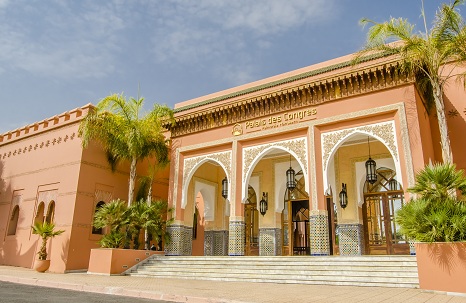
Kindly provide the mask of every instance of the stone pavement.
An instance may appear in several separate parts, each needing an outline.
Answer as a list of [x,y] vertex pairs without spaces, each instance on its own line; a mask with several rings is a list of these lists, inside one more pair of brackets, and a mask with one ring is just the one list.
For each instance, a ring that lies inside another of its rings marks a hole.
[[65,274],[47,273],[38,273],[33,270],[18,267],[0,266],[0,280],[9,282],[74,290],[162,300],[175,302],[212,303],[269,302],[316,302],[320,303],[333,302],[342,302],[346,303],[359,302],[412,302],[449,303],[466,302],[466,294],[455,294],[427,291],[417,289],[397,288],[314,285],[288,284],[208,281],[199,280],[167,279],[121,276],[112,276],[92,275],[84,273],[69,273]]

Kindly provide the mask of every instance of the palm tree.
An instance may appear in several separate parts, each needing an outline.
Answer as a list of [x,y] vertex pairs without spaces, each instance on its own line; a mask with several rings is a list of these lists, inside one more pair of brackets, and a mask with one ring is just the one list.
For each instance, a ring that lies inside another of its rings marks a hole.
[[156,243],[162,240],[165,244],[170,241],[170,234],[166,233],[166,226],[170,224],[174,221],[174,218],[167,219],[169,215],[173,210],[172,208],[168,208],[168,202],[164,200],[151,201],[149,210],[150,214],[150,220],[145,222],[144,227],[147,231],[146,236],[146,244],[147,250],[149,247],[149,242],[151,239]]
[[119,199],[117,199],[105,204],[96,211],[94,215],[93,224],[94,227],[100,229],[100,228],[109,227],[110,232],[115,231],[120,231],[127,223],[127,214],[126,216],[127,208],[126,203]]
[[94,215],[93,222],[93,227],[100,229],[105,227],[109,227],[109,232],[104,235],[99,242],[101,247],[112,248],[118,248],[123,245],[126,241],[126,237],[125,233],[128,222],[128,209],[125,202],[119,199],[116,199],[104,205],[97,210]]
[[141,231],[150,219],[150,207],[143,199],[132,204],[128,209],[128,221],[129,223],[128,227],[133,239],[133,249],[139,249],[139,237]]
[[425,166],[416,176],[416,181],[414,186],[408,189],[409,192],[417,194],[421,196],[428,201],[443,201],[447,199],[456,197],[456,192],[459,191],[462,195],[466,195],[466,179],[462,170],[457,170],[455,164],[447,163],[442,164],[430,164]]
[[[416,181],[414,186],[407,190],[419,196],[403,206],[396,213],[395,219],[397,224],[401,227],[399,231],[410,239],[422,242],[445,242],[466,241],[466,201],[464,200],[466,193],[466,177],[462,170],[456,170],[455,164],[445,163],[440,164],[428,165],[416,175]],[[455,194],[457,191],[461,193],[461,198],[458,198]]]
[[166,162],[168,155],[168,148],[167,141],[164,135],[164,125],[174,124],[173,112],[170,108],[156,104],[150,112],[141,116],[144,98],[133,99],[132,97],[128,102],[123,95],[113,94],[102,99],[97,105],[95,109],[89,111],[87,115],[82,121],[79,130],[79,135],[82,139],[83,147],[87,147],[92,140],[96,140],[100,142],[105,151],[112,170],[116,169],[116,164],[121,160],[126,160],[130,161],[130,174],[128,190],[128,206],[133,202],[136,175],[136,166],[137,162],[153,155],[158,162]]
[[[361,25],[372,24],[368,33],[366,45],[356,56],[355,61],[356,63],[365,55],[371,52],[383,52],[399,56],[401,70],[405,72],[412,72],[416,77],[418,86],[424,98],[424,102],[427,111],[434,107],[436,112],[440,133],[443,162],[453,163],[451,148],[444,108],[443,89],[447,80],[458,75],[464,81],[466,74],[456,75],[454,67],[464,66],[466,62],[466,28],[465,23],[457,8],[465,0],[455,0],[449,5],[443,4],[437,12],[432,27],[429,31],[426,24],[426,18],[423,7],[421,11],[423,17],[425,32],[417,34],[413,32],[415,28],[406,19],[398,18],[391,18],[388,22],[378,23],[368,19],[361,19]],[[399,40],[399,43],[388,43]]]
[[46,222],[36,222],[32,227],[32,233],[35,234],[39,235],[42,239],[42,243],[38,253],[38,259],[41,260],[46,260],[47,258],[47,252],[46,248],[48,239],[56,236],[61,234],[65,231],[64,230],[60,230],[56,231],[55,229],[55,225],[56,224],[45,221]]

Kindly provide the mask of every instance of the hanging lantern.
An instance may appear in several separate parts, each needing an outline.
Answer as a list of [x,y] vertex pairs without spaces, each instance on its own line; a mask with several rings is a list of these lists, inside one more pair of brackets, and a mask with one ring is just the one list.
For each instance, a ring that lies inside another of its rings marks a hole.
[[291,165],[291,154],[290,157],[290,167],[286,172],[286,176],[287,180],[286,185],[287,189],[291,191],[295,189],[296,188],[295,173]]
[[346,184],[344,183],[342,183],[342,189],[339,194],[340,202],[340,206],[344,209],[345,209],[348,203],[347,197],[347,193]]
[[226,199],[228,196],[228,181],[226,176],[222,181],[222,197]]
[[293,170],[291,166],[290,167],[286,172],[287,181],[286,184],[287,189],[291,190],[290,191],[295,189],[296,187],[295,175],[295,171]]
[[263,216],[265,215],[267,210],[268,210],[268,193],[263,192],[263,194],[262,198],[259,203],[259,210],[261,215]]
[[372,159],[371,160],[370,152],[370,148],[369,137],[368,137],[369,157],[369,159],[365,162],[366,174],[366,181],[370,183],[370,184],[374,184],[377,180],[376,162]]

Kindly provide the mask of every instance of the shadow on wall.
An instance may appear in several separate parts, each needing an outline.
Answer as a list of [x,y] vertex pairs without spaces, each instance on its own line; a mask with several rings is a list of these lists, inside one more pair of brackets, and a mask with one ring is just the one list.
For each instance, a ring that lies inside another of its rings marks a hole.
[[464,108],[456,108],[449,98],[444,94],[445,114],[448,125],[450,137],[450,142],[452,150],[454,163],[458,166],[456,167],[462,169],[466,169],[466,158],[464,155],[464,133],[459,130],[466,130],[466,107],[463,102]]
[[31,237],[31,229],[29,228],[30,222],[25,222],[24,213],[20,204],[16,218],[15,217],[15,210],[12,206],[13,196],[13,191],[10,184],[6,179],[4,167],[4,162],[0,160],[0,243],[0,264],[5,265],[10,265],[26,267],[32,267],[33,263],[31,261],[35,252],[35,245],[31,245],[26,251],[23,247],[23,242]]

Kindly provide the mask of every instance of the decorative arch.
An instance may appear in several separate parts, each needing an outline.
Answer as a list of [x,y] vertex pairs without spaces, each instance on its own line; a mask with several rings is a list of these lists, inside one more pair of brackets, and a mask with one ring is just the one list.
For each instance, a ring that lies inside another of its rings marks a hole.
[[[302,170],[304,176],[308,181],[308,146],[306,137],[266,144],[245,148],[243,150],[242,187],[242,202],[245,203],[247,198],[247,191],[248,185],[253,169],[262,158],[270,151],[278,149],[286,152],[290,154],[295,158]],[[306,181],[306,191],[309,191],[309,185]]]
[[16,205],[13,210],[11,215],[8,227],[8,231],[7,234],[8,236],[15,235],[19,218],[19,213],[20,209],[18,205]]
[[46,222],[51,223],[53,222],[55,213],[55,201],[51,201],[49,204],[45,220]]
[[330,160],[333,156],[338,148],[350,137],[356,134],[362,134],[370,136],[376,139],[386,146],[390,153],[394,161],[397,175],[401,176],[401,169],[397,143],[395,130],[396,130],[394,121],[387,121],[389,122],[376,123],[332,132],[324,133],[321,135],[323,162],[324,190],[328,189],[328,168]]
[[36,214],[34,221],[34,223],[42,223],[44,220],[45,202],[41,201],[38,206]]
[[228,181],[228,196],[230,196],[231,190],[231,150],[226,152],[216,153],[195,157],[189,158],[185,158],[183,168],[182,195],[181,208],[184,209],[187,203],[188,187],[189,183],[197,169],[203,164],[210,161],[216,163],[222,167],[227,177]]

